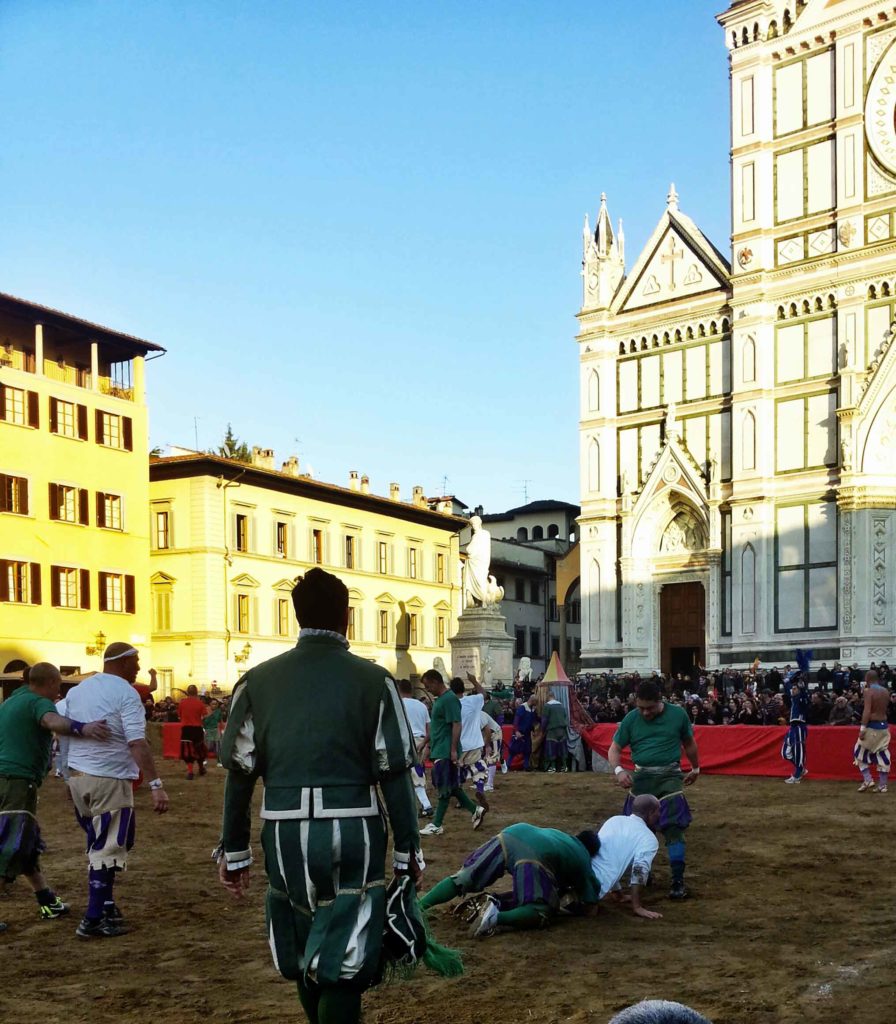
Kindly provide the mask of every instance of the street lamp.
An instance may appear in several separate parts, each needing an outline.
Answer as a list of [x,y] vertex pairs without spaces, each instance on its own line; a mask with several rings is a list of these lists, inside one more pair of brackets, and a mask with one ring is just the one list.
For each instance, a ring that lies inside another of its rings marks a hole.
[[241,651],[234,653],[233,658],[235,662],[241,669],[249,659],[251,652],[251,643],[246,642]]
[[96,633],[92,644],[88,643],[85,647],[85,651],[87,655],[92,656],[102,653],[105,648],[106,642],[106,637],[101,630]]

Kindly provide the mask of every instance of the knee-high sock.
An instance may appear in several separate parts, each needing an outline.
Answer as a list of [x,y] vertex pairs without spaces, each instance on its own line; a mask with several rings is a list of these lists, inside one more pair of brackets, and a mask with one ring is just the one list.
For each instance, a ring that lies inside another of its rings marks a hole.
[[415,786],[414,791],[421,806],[425,810],[431,809],[432,805],[424,788]]
[[671,874],[673,882],[682,881],[685,870],[685,843],[683,839],[668,843],[668,849]]
[[105,902],[109,899],[111,892],[110,880],[113,873],[112,869],[104,868],[96,869],[90,868],[88,874],[88,904],[85,917],[95,920],[99,919],[102,915]]
[[872,783],[873,779],[870,767],[866,766],[861,766],[860,769],[863,778],[866,783]]
[[454,882],[453,878],[449,877],[439,882],[424,896],[419,901],[420,906],[425,909],[448,902],[453,899],[462,894],[461,888]]
[[493,764],[488,767],[488,779],[487,783],[488,787],[493,788],[496,774],[497,766]]
[[878,774],[878,783],[880,788],[886,787],[888,783],[888,771],[883,771],[879,769]]
[[549,911],[547,905],[543,903],[534,903],[532,904],[525,904],[509,910],[499,912],[497,921],[499,925],[509,926],[521,930],[542,927],[548,916]]

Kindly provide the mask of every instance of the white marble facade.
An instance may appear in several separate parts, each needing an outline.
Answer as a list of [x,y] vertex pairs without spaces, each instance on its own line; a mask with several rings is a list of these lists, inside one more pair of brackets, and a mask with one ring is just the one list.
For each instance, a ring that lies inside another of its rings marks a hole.
[[[795,2],[740,0],[719,18],[730,53],[732,258],[724,257],[680,209],[674,185],[658,224],[639,258],[627,270],[621,224],[614,232],[603,196],[594,232],[585,224],[579,344],[583,667],[667,668],[672,631],[683,627],[661,610],[664,586],[692,582],[703,586],[700,656],[707,665],[793,662],[796,648],[812,648],[815,660],[867,663],[896,657],[896,318],[896,23],[891,6],[851,0]],[[727,168],[717,167],[720,187]]]

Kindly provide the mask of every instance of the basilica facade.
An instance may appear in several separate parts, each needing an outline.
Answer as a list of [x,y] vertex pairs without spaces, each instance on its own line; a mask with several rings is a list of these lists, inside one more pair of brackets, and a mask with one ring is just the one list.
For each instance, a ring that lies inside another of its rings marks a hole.
[[732,231],[730,256],[718,250],[684,212],[673,185],[656,228],[636,261],[627,268],[621,226],[614,230],[603,196],[594,230],[585,222],[579,346],[580,396],[582,668],[689,671],[696,666],[794,663],[796,648],[811,649],[814,660],[866,664],[896,656],[896,232],[896,18],[893,5],[859,0],[737,0],[719,19],[730,54]]

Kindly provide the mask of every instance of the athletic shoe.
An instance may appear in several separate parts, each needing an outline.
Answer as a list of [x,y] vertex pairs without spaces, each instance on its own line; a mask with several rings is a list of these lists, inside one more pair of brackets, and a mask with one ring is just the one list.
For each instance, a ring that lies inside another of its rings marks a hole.
[[495,788],[494,786],[485,786],[484,788],[484,792],[492,792],[496,789]]
[[441,826],[437,826],[434,822],[430,822],[427,826],[420,830],[419,834],[422,836],[427,835],[442,835],[445,829]]
[[687,898],[689,894],[682,879],[677,881],[673,881],[669,893],[669,898],[673,900],[682,900]]
[[877,787],[873,781],[863,781],[858,788],[857,792],[873,792],[877,791]]
[[474,830],[479,828],[487,812],[486,808],[482,807],[478,807],[472,815],[472,826]]
[[67,915],[70,911],[70,907],[66,904],[56,895],[52,904],[40,905],[39,912],[41,919],[46,920],[52,920]]
[[433,817],[434,812],[432,807],[428,807],[430,808],[421,809],[419,813],[419,817],[428,818]]
[[117,905],[113,902],[104,904],[103,919],[122,928],[125,923],[125,919]]
[[879,786],[877,792],[881,794],[886,794],[888,790],[888,788],[885,784],[884,786]]
[[505,774],[509,771],[508,766],[506,762],[502,761],[501,764],[501,774]]
[[77,937],[86,939],[110,937],[117,937],[121,935],[126,934],[127,930],[119,925],[102,918],[96,921],[92,921],[85,917],[81,921],[75,933]]
[[552,766],[553,767],[551,767],[547,769],[547,773],[556,773],[556,768]]
[[470,937],[480,938],[484,938],[494,934],[497,929],[497,924],[499,911],[497,903],[490,896],[481,912],[471,926],[469,932]]
[[801,778],[799,778],[792,776],[784,780],[786,784],[798,784],[801,782]]

